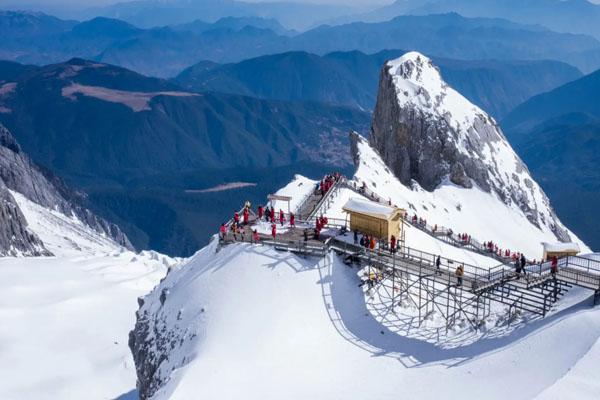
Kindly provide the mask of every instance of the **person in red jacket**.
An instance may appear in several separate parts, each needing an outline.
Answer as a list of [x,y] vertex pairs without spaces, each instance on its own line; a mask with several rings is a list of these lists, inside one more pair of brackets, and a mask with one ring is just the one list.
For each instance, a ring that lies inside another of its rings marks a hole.
[[243,212],[243,223],[244,225],[248,225],[249,221],[249,212],[247,208],[245,208]]
[[261,220],[262,220],[263,214],[264,214],[264,210],[262,206],[262,205],[258,207],[258,219]]
[[295,227],[295,215],[294,213],[290,213],[290,225],[291,227]]
[[393,235],[392,234],[390,241],[390,253],[394,254],[396,251],[396,237]]
[[260,237],[257,231],[258,230],[253,230],[252,236],[253,242],[254,243],[259,243],[260,241]]
[[220,239],[223,240],[224,240],[227,232],[227,228],[225,223],[222,223],[219,230]]
[[271,233],[274,240],[275,240],[277,232],[275,231],[277,231],[277,227],[275,223],[273,223],[271,227]]
[[237,224],[239,224],[240,218],[239,213],[236,211],[234,214],[234,222]]
[[275,211],[274,207],[271,207],[270,212],[270,218],[272,223],[273,223],[277,222],[275,220]]

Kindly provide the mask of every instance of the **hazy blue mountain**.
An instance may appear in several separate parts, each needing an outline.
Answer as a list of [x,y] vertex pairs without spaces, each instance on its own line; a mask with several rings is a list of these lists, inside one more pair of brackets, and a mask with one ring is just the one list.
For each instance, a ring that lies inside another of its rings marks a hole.
[[[219,65],[209,62],[202,62],[183,71],[174,81],[188,90],[233,93],[268,99],[315,101],[344,105],[370,110],[374,109],[380,70],[386,61],[400,56],[405,52],[401,50],[389,50],[370,55],[358,51],[346,52],[336,52],[321,56],[303,52],[292,52],[255,58],[234,64]],[[436,59],[446,80],[472,101],[499,118],[516,106],[531,97],[581,77],[581,72],[569,65],[554,61],[473,61]]]
[[0,34],[4,41],[8,40],[37,38],[40,35],[60,34],[68,31],[78,23],[74,21],[65,21],[58,18],[41,13],[12,11],[0,11]]
[[[5,29],[6,38],[0,45],[0,58],[26,63],[42,65],[76,57],[81,57],[122,66],[149,75],[164,77],[175,76],[184,69],[202,60],[207,60],[219,63],[232,63],[260,56],[296,50],[322,55],[335,51],[348,51],[357,50],[367,53],[373,53],[392,48],[416,50],[438,57],[472,60],[485,59],[513,60],[518,59],[541,60],[552,59],[566,62],[586,72],[600,67],[600,42],[590,36],[554,33],[539,27],[524,26],[504,20],[480,18],[470,19],[454,14],[399,17],[383,23],[356,23],[338,26],[322,26],[295,36],[279,35],[269,29],[245,26],[240,29],[214,26],[206,30],[202,22],[196,29],[201,33],[167,27],[140,29],[116,19],[98,18],[70,27],[69,22],[57,32],[55,26],[24,38],[10,36],[11,29]],[[45,16],[37,14],[23,14],[30,18],[44,20]],[[0,24],[11,18],[0,15]]]
[[600,6],[584,0],[439,0],[399,0],[393,4],[367,14],[363,17],[373,20],[388,20],[390,15],[411,14],[417,14],[422,15],[455,12],[467,17],[478,17],[503,18],[513,21],[526,24],[539,24],[559,32],[584,33],[600,38]]
[[172,28],[176,30],[193,32],[199,34],[209,30],[223,28],[238,31],[248,26],[256,28],[269,30],[279,35],[289,35],[295,32],[285,29],[277,20],[251,16],[252,17],[232,17],[230,16],[221,18],[214,23],[210,23],[200,20],[196,20],[189,23],[181,24],[172,26]]
[[[4,41],[0,42],[0,58],[21,62],[41,65],[59,62],[75,57],[90,59],[119,65],[149,75],[164,77],[175,75],[183,69],[205,58],[226,62],[253,57],[288,47],[288,37],[278,35],[271,30],[253,27],[245,22],[255,22],[259,19],[224,19],[208,25],[206,30],[197,33],[185,30],[180,26],[176,29],[168,27],[141,29],[120,20],[100,17],[78,24],[61,20],[41,14],[8,12],[0,15],[0,29],[4,28],[3,33]],[[193,29],[200,22],[189,25],[188,29]],[[21,28],[10,29],[17,24]]]
[[[375,23],[367,23],[359,22],[336,26],[322,26],[299,35],[293,38],[293,48],[320,54],[337,51],[359,50],[369,54],[391,48],[399,48],[415,50],[431,55],[456,59],[499,59],[503,60],[526,59],[553,59],[569,63],[578,67],[585,67],[585,72],[589,71],[590,65],[574,55],[586,52],[595,52],[600,49],[600,42],[590,36],[558,33],[533,26],[526,26],[499,19],[477,18],[465,18],[455,13],[423,16],[401,16],[385,22]],[[600,65],[590,66],[597,69]]]
[[536,96],[519,106],[502,121],[502,126],[510,141],[528,165],[534,176],[545,189],[561,218],[595,249],[600,248],[600,228],[596,220],[588,216],[597,214],[597,207],[600,202],[600,159],[598,155],[600,151],[600,105],[598,101],[600,90],[600,71],[591,74],[546,93]]
[[10,61],[4,61],[0,60],[0,83],[13,82],[19,79],[26,74],[37,71],[39,67],[31,65],[25,65],[18,63]]
[[[68,62],[19,72],[12,64],[6,68],[0,62],[0,72],[7,71],[7,76],[0,76],[4,89],[0,101],[0,121],[10,128],[23,147],[37,163],[53,171],[70,183],[89,192],[94,210],[115,222],[120,222],[134,244],[140,247],[150,247],[173,254],[189,254],[203,242],[218,223],[214,218],[239,206],[241,199],[224,194],[220,203],[215,206],[215,195],[187,194],[184,189],[203,189],[220,183],[229,178],[259,183],[254,199],[260,198],[290,177],[291,166],[300,165],[308,172],[324,173],[323,164],[330,164],[327,170],[351,165],[347,139],[349,130],[356,129],[364,132],[368,129],[369,115],[358,110],[315,103],[269,101],[236,95],[209,93],[201,95],[183,92],[181,88],[167,81],[143,76],[125,69],[77,59]],[[210,205],[222,208],[210,221]],[[265,173],[273,170],[273,177]],[[15,83],[4,86],[8,80]]]
[[533,96],[553,89],[566,83],[580,78],[582,74],[578,69],[568,64],[556,61],[541,60],[537,61],[500,61],[496,60],[470,61],[433,58],[440,67],[445,80],[462,94],[498,119],[502,118],[515,107]]
[[267,53],[275,53],[289,46],[289,37],[281,36],[269,30],[247,26],[238,31],[228,28],[221,28],[208,30],[199,34],[193,34],[187,31],[176,31],[169,28],[155,28],[144,31],[133,38],[119,41],[108,47],[94,59],[100,61],[122,66],[149,75],[163,77],[175,76],[178,72],[202,59],[206,59],[219,62],[231,62],[254,57]]
[[555,120],[566,115],[577,114],[585,114],[595,118],[600,118],[600,104],[598,97],[600,90],[600,70],[548,92],[534,97],[525,102],[515,109],[503,119],[502,124],[505,129],[513,137],[526,133],[550,120]]
[[134,1],[119,3],[100,8],[91,9],[85,14],[87,18],[99,15],[125,20],[137,26],[149,28],[158,26],[182,24],[198,20],[213,22],[224,17],[258,17],[277,20],[289,29],[306,29],[321,21],[344,15],[356,14],[356,9],[347,6],[296,2],[265,2],[257,3],[227,0],[207,0],[199,1],[177,0],[166,2],[158,0]]

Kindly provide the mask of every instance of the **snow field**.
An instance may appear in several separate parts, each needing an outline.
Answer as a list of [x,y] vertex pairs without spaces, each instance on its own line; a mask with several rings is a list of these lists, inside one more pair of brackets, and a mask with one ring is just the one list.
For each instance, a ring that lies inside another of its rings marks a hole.
[[41,207],[14,192],[14,196],[28,221],[30,229],[37,234],[57,257],[19,258],[0,258],[0,321],[0,368],[2,375],[0,382],[0,398],[10,400],[33,399],[112,399],[135,391],[136,374],[128,344],[128,334],[135,323],[136,299],[150,291],[166,273],[167,268],[181,261],[151,252],[135,253],[123,250],[113,242],[91,230],[75,219]]

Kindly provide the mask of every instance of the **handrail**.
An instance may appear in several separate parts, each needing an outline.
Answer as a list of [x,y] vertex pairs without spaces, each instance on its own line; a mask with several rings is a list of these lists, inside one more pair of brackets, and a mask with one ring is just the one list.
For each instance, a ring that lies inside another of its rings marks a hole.
[[307,220],[309,220],[316,217],[315,216],[320,213],[318,212],[321,208],[329,198],[329,197],[333,196],[333,193],[338,191],[340,187],[341,183],[341,181],[345,178],[341,177],[340,176],[339,180],[334,182],[334,183],[324,195],[314,208],[312,212],[308,215]]
[[[496,254],[497,253],[488,251],[487,247],[475,239],[471,237],[469,241],[466,243],[457,236],[459,235],[449,228],[438,225],[435,227],[427,224],[413,223],[408,218],[404,220],[407,224],[424,232],[437,239],[442,238],[442,241],[449,243],[443,238],[446,238],[452,241],[451,245],[455,245],[455,247],[463,248],[495,259],[505,264],[510,263],[511,258]],[[352,185],[346,181],[342,183],[345,187],[369,198],[373,201],[382,204],[389,205],[389,202],[385,202],[376,192],[365,187],[357,188],[356,185]]]

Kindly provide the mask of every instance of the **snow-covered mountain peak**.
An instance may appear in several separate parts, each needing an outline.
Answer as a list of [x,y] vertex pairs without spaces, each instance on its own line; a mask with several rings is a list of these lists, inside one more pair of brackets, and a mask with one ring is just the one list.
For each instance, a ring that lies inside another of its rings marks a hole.
[[393,80],[396,89],[398,102],[403,106],[410,105],[445,119],[448,124],[458,131],[467,130],[473,125],[478,117],[487,122],[495,125],[494,120],[478,107],[473,104],[458,92],[452,88],[444,81],[440,72],[431,59],[418,52],[412,51],[397,59],[388,62],[389,73]]
[[430,59],[416,52],[411,52],[385,64],[381,73],[377,104],[374,112],[369,142],[397,178],[406,186],[413,187],[415,183],[427,191],[432,192],[447,184],[454,184],[466,189],[477,188],[490,194],[508,207],[518,209],[524,213],[531,224],[542,230],[550,229],[560,241],[569,241],[570,237],[552,210],[548,198],[531,176],[527,168],[514,151],[494,119],[447,84],[443,79],[440,72]]

